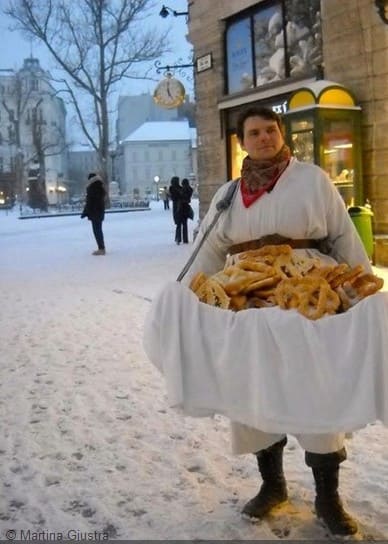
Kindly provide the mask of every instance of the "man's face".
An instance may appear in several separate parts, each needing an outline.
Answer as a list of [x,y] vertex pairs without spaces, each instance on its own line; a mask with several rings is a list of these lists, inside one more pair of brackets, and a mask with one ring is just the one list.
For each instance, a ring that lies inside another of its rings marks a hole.
[[268,120],[258,116],[254,116],[246,118],[244,125],[244,136],[243,141],[240,141],[241,148],[246,151],[251,159],[257,160],[270,159],[276,155],[284,145],[284,139],[276,120]]

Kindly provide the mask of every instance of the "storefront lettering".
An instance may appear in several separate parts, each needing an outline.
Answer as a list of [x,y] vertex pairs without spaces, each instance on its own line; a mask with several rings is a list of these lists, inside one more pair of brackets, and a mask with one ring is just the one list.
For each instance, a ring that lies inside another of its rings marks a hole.
[[287,110],[287,101],[285,101],[282,103],[273,105],[271,107],[273,111],[279,114],[285,113]]

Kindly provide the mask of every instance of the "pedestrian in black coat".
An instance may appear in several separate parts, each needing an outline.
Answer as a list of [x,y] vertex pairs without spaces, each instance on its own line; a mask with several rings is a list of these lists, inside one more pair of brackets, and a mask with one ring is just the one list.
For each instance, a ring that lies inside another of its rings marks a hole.
[[87,187],[86,198],[86,203],[81,218],[87,217],[91,221],[93,232],[98,248],[98,249],[91,254],[95,255],[106,255],[105,246],[102,228],[102,224],[105,214],[105,207],[106,191],[102,179],[94,173],[90,173],[88,176],[89,184]]
[[170,198],[172,202],[172,213],[174,222],[176,226],[175,237],[175,241],[178,245],[181,243],[181,227],[180,225],[181,221],[179,211],[181,196],[182,186],[181,188],[179,177],[174,175],[171,179],[169,190]]
[[[193,211],[190,204],[193,190],[189,183],[188,179],[184,178],[181,183],[181,187],[180,202],[178,208],[178,212],[180,228],[182,232],[183,243],[188,243],[188,228],[187,223],[188,219],[193,219]],[[180,231],[178,236],[181,241]]]

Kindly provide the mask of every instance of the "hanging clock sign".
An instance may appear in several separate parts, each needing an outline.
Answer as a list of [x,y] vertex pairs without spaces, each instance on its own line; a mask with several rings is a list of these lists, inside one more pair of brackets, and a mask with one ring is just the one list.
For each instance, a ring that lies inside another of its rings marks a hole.
[[153,97],[155,103],[164,108],[171,109],[180,106],[184,102],[185,96],[185,88],[181,82],[177,79],[169,72],[167,72],[164,79],[159,82],[154,92]]

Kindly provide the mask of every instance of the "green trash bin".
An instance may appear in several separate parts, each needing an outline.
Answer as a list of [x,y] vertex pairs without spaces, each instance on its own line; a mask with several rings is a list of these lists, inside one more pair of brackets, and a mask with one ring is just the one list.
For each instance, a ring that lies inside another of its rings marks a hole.
[[354,224],[363,244],[367,254],[370,259],[372,258],[374,250],[374,244],[372,226],[372,221],[373,213],[370,208],[363,206],[353,206],[348,208],[348,212]]

